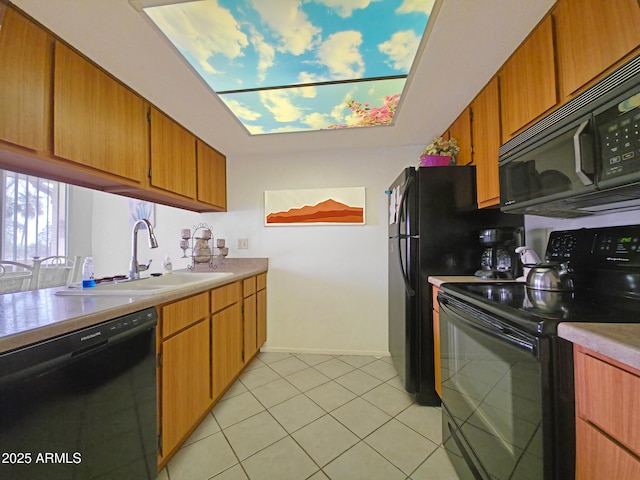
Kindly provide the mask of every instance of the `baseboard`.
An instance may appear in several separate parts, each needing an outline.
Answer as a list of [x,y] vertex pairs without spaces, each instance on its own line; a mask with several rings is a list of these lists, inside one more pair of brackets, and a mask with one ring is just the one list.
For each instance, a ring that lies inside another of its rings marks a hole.
[[388,351],[374,351],[352,350],[317,349],[294,348],[284,347],[275,347],[263,346],[260,350],[261,352],[270,353],[284,353],[307,354],[339,355],[373,356],[376,357],[387,357],[391,355]]

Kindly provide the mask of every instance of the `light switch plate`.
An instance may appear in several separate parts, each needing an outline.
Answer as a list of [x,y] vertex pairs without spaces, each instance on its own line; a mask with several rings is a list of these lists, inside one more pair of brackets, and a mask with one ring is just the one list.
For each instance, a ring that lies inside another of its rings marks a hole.
[[248,239],[244,238],[240,239],[238,239],[237,248],[240,249],[248,249]]

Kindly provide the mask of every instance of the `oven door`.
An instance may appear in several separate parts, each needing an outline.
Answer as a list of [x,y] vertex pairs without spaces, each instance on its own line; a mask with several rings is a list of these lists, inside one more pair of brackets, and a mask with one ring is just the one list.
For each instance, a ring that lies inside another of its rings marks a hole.
[[525,213],[536,211],[537,206],[551,202],[595,191],[595,176],[593,131],[591,115],[587,115],[538,140],[533,140],[500,157],[499,169],[501,201],[501,209],[506,212]]
[[443,441],[453,463],[459,470],[460,477],[491,480],[524,479],[539,480],[546,478],[543,445],[543,419],[542,395],[544,376],[542,364],[539,360],[542,339],[520,332],[513,331],[498,318],[441,292],[439,296],[441,337],[441,364],[443,387]]

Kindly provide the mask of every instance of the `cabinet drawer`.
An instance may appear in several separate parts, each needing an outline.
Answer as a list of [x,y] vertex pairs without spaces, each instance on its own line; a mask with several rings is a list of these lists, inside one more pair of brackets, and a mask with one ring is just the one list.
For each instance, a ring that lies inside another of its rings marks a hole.
[[208,317],[209,313],[209,293],[205,292],[198,295],[163,306],[161,310],[162,314],[162,336],[165,338],[182,329],[204,318]]
[[266,288],[266,273],[263,273],[256,276],[256,287],[258,291]]
[[578,416],[594,425],[629,449],[640,457],[640,437],[637,433],[637,426],[640,421],[640,376],[613,365],[577,349],[575,356],[576,401]]
[[242,298],[241,291],[241,282],[237,282],[215,289],[211,291],[211,312],[217,312],[237,302]]
[[576,480],[624,480],[640,478],[640,462],[633,455],[610,440],[596,429],[584,421],[578,419],[576,423]]
[[243,281],[243,297],[247,297],[255,293],[256,291],[256,277],[250,277],[252,278],[248,278]]

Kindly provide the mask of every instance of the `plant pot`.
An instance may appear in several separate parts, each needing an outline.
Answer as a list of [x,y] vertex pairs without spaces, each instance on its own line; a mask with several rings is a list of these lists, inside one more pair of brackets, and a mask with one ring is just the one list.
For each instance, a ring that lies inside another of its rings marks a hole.
[[451,160],[451,156],[427,155],[420,155],[420,166],[448,166]]

